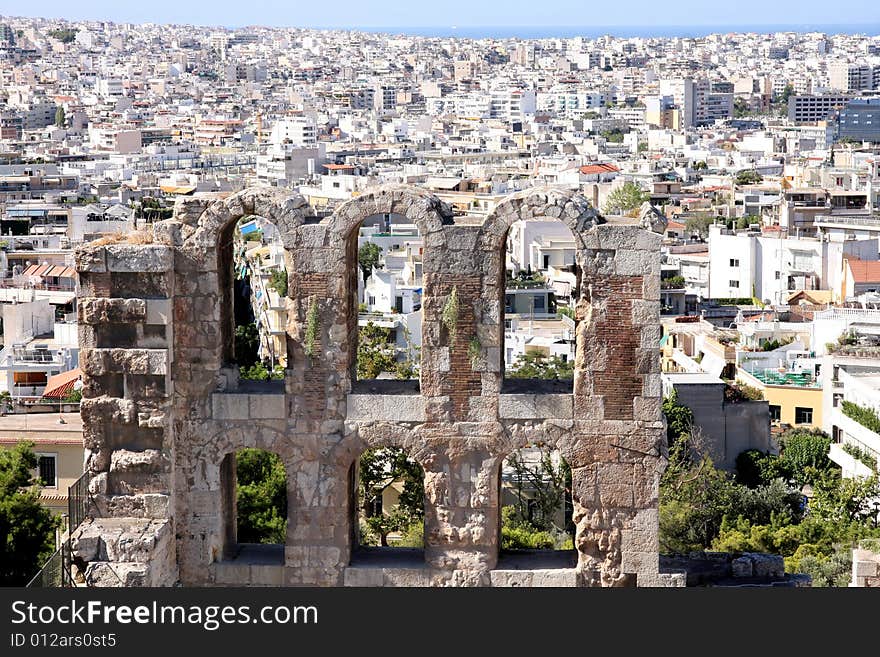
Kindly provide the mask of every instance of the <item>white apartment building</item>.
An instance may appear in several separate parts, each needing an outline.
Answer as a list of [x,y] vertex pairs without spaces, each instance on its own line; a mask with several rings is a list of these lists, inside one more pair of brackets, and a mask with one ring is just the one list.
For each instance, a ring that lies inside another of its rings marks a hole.
[[575,264],[576,247],[574,237],[568,227],[558,220],[515,221],[508,233],[506,267],[515,274],[522,270],[545,271],[552,267],[559,268]]
[[799,290],[839,289],[843,271],[843,255],[877,261],[878,240],[865,240],[833,241],[825,239],[769,236],[755,231],[730,231],[720,225],[710,226],[709,239],[709,297],[717,298],[753,297],[776,304],[785,304],[790,293]]
[[270,140],[272,144],[277,145],[289,144],[300,147],[314,147],[317,143],[317,129],[314,120],[308,117],[290,117],[277,122],[272,128],[270,135]]

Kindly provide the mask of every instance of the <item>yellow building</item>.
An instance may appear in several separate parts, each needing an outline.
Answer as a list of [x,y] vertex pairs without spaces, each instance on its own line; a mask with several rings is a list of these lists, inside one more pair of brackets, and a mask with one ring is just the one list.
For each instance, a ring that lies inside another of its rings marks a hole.
[[0,447],[9,448],[22,441],[34,442],[34,451],[38,458],[38,466],[35,477],[42,482],[41,503],[55,513],[66,516],[68,512],[68,488],[83,474],[84,453],[81,417],[79,413],[24,413],[0,416]]
[[822,388],[812,375],[788,372],[780,372],[771,369],[750,373],[738,367],[735,375],[737,382],[759,389],[769,404],[771,422],[801,427],[822,428]]

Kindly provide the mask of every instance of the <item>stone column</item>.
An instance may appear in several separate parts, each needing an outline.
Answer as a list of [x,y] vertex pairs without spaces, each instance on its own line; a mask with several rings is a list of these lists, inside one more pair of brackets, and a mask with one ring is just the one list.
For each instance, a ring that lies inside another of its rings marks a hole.
[[85,469],[92,498],[91,518],[73,532],[71,542],[74,556],[89,584],[101,586],[172,585],[177,579],[173,515],[171,507],[174,440],[167,414],[170,383],[172,331],[173,251],[168,246],[113,244],[79,250],[76,267],[80,277],[80,361],[84,384],[81,410],[84,422]]

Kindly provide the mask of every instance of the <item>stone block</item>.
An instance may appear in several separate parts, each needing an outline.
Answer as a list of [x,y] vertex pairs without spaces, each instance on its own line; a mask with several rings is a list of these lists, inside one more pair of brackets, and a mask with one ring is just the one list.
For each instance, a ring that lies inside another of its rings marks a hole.
[[529,419],[538,417],[536,395],[520,394],[501,394],[499,397],[499,415],[501,418],[516,419]]
[[428,587],[432,585],[429,568],[385,568],[383,571],[383,586],[390,587]]
[[256,419],[283,419],[287,417],[286,404],[286,398],[284,394],[248,394],[249,402],[249,417]]
[[349,567],[344,569],[343,585],[347,587],[382,587],[384,584],[384,574],[382,568],[357,567]]
[[536,411],[539,418],[551,418],[568,419],[573,417],[573,400],[572,395],[562,394],[540,394],[535,396]]
[[735,559],[731,562],[731,570],[733,577],[740,578],[746,578],[754,576],[754,570],[752,560],[745,556],[742,556]]
[[216,584],[233,585],[242,585],[250,583],[250,566],[247,564],[235,564],[235,562],[219,562],[213,565]]
[[163,245],[149,245],[114,244],[105,246],[106,254],[107,271],[114,272],[162,272],[169,271],[173,266],[173,249]]
[[785,572],[784,560],[782,556],[769,554],[757,553],[746,553],[744,556],[748,557],[752,562],[755,577],[783,577]]
[[170,323],[172,318],[172,304],[170,299],[148,299],[146,302],[146,314],[145,323],[149,325],[166,325]]
[[249,580],[249,584],[257,586],[279,587],[284,585],[284,566],[280,565],[274,565],[252,564],[250,567]]
[[880,563],[873,561],[853,561],[853,577],[870,577],[877,576],[880,571]]
[[245,394],[225,393],[214,393],[212,396],[212,417],[216,420],[244,420],[249,419],[249,395]]
[[385,395],[351,394],[347,396],[347,413],[346,420],[351,421],[387,421],[420,422],[426,421],[426,399],[420,395]]

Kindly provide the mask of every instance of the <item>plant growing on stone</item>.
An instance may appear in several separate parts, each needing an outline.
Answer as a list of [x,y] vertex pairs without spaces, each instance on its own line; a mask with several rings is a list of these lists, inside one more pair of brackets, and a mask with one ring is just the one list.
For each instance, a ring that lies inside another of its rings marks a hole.
[[307,311],[305,335],[304,338],[304,352],[310,358],[314,355],[315,347],[318,337],[319,320],[317,298],[313,295],[309,300],[309,306]]
[[441,314],[441,322],[447,329],[449,333],[449,348],[451,353],[454,347],[456,332],[459,310],[459,305],[457,293],[457,287],[454,286],[448,295]]
[[479,362],[482,355],[482,346],[478,337],[474,336],[469,342],[468,347],[468,356],[471,362],[472,367],[476,367]]

